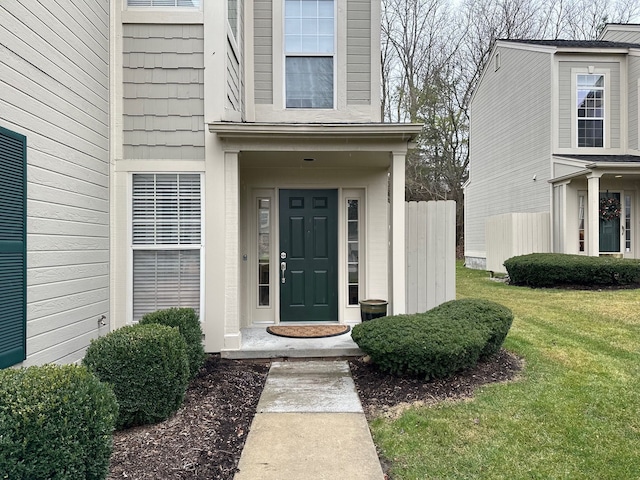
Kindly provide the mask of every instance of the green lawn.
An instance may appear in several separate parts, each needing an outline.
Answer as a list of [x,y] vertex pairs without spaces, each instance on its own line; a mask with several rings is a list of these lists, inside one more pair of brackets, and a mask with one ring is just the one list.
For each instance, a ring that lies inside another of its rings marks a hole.
[[485,387],[477,391],[474,400],[410,409],[396,420],[376,419],[371,424],[375,442],[392,464],[392,479],[640,479],[640,290],[626,290],[593,292],[522,288],[491,281],[486,272],[465,269],[459,263],[457,273],[457,298],[469,297],[491,299],[512,309],[515,319],[504,346],[525,359],[525,368],[519,381]]

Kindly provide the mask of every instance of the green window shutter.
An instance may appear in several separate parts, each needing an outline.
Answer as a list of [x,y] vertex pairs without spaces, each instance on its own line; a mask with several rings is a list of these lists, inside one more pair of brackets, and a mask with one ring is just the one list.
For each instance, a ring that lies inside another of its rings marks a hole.
[[0,369],[22,362],[26,357],[26,137],[0,127]]

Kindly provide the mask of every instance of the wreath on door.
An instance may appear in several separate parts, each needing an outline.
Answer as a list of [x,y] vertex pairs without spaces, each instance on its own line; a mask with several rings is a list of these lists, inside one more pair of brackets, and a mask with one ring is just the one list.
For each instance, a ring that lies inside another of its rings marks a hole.
[[613,197],[604,197],[600,199],[600,209],[599,207],[600,218],[606,221],[610,221],[619,218],[621,214],[621,203],[617,198]]

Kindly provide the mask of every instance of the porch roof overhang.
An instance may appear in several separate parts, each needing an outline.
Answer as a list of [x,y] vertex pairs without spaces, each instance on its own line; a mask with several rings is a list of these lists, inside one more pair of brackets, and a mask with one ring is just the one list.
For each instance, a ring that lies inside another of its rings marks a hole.
[[586,176],[593,173],[606,174],[640,174],[640,156],[630,155],[554,155],[554,157],[562,159],[578,160],[584,162],[584,167],[572,173],[548,180],[552,184]]
[[401,123],[250,123],[228,122],[212,122],[208,124],[209,132],[214,133],[222,140],[252,149],[252,145],[257,144],[291,142],[295,143],[318,142],[332,143],[341,145],[366,144],[377,146],[376,151],[384,145],[384,149],[408,148],[410,144],[422,130],[423,124]]

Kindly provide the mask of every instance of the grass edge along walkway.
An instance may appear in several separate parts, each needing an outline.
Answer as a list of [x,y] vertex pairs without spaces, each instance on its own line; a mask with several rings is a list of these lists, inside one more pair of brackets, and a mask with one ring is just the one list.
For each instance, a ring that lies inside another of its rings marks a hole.
[[473,297],[493,300],[512,309],[515,319],[504,346],[525,359],[525,368],[518,381],[486,386],[478,390],[472,400],[409,409],[396,419],[379,418],[370,423],[374,439],[381,453],[392,464],[391,475],[392,479],[640,479],[640,290],[579,291],[575,290],[533,289],[511,286],[491,280],[486,272],[466,269],[458,262],[457,271],[457,298]]

